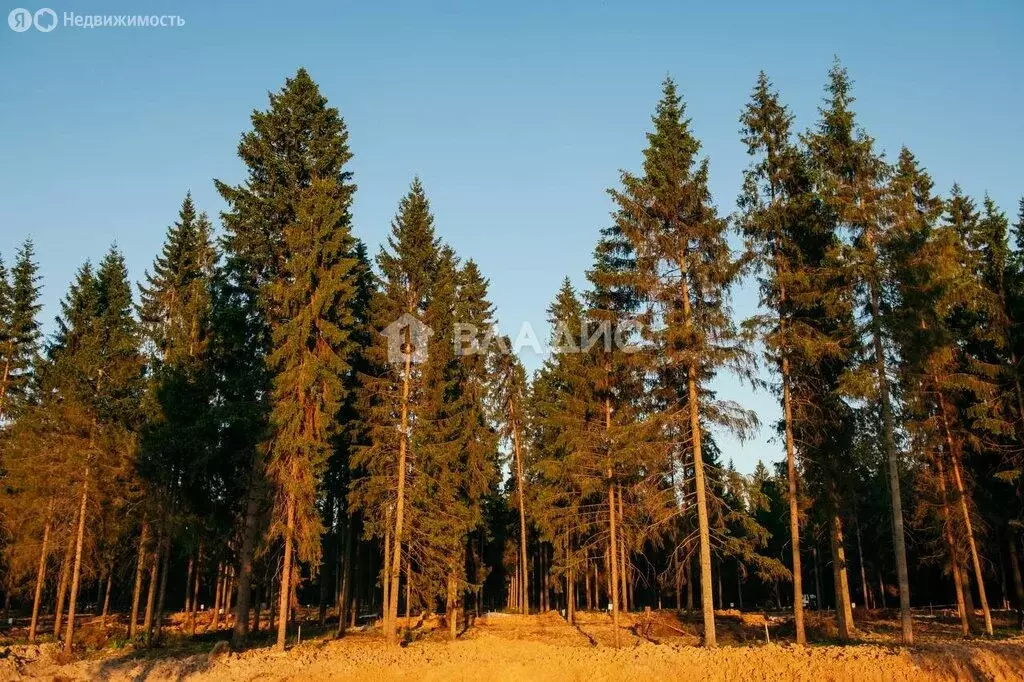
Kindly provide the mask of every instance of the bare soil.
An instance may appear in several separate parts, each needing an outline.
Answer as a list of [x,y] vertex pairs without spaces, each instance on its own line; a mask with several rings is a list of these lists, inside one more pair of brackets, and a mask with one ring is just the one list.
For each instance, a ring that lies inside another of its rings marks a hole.
[[85,617],[81,629],[85,649],[68,659],[51,644],[31,645],[13,643],[0,648],[0,680],[40,679],[45,680],[343,680],[355,682],[389,680],[499,682],[529,680],[629,681],[666,680],[806,680],[816,682],[832,680],[1024,680],[1024,638],[1014,628],[1010,613],[998,619],[998,633],[994,639],[962,638],[955,618],[949,613],[919,614],[914,618],[918,644],[908,649],[896,645],[898,623],[891,612],[858,613],[858,640],[842,647],[834,641],[835,620],[826,614],[810,614],[808,633],[813,644],[803,647],[792,646],[792,623],[784,614],[718,612],[719,649],[707,650],[699,647],[700,620],[669,611],[623,615],[620,649],[613,648],[614,631],[608,614],[580,613],[574,627],[554,612],[532,616],[493,613],[470,621],[452,642],[439,619],[413,619],[413,631],[402,646],[386,646],[376,628],[368,627],[334,640],[329,628],[319,632],[311,617],[303,626],[303,641],[280,653],[269,647],[269,632],[249,650],[234,653],[224,645],[228,630],[209,631],[191,639],[180,633],[181,616],[171,617],[163,647],[137,650],[123,641],[123,623],[110,623],[104,631],[98,619]]

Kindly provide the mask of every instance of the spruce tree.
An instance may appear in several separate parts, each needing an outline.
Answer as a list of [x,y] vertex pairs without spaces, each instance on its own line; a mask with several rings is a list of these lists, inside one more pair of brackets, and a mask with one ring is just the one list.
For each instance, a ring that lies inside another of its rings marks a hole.
[[72,541],[68,621],[64,647],[69,651],[73,644],[76,606],[81,580],[87,519],[91,506],[109,514],[115,509],[98,503],[124,495],[129,485],[130,433],[138,428],[142,393],[143,366],[137,322],[133,319],[131,290],[123,257],[113,246],[103,258],[95,274],[87,262],[80,270],[62,305],[62,316],[58,320],[58,331],[48,351],[50,359],[45,378],[51,397],[74,406],[87,422],[87,446],[78,455],[72,466],[79,484]]
[[729,290],[740,270],[740,263],[733,255],[727,240],[727,221],[717,215],[708,190],[708,160],[698,160],[700,144],[691,132],[684,106],[673,81],[667,78],[654,118],[654,131],[649,134],[642,175],[622,173],[622,189],[612,194],[624,218],[619,224],[637,252],[643,295],[660,324],[651,329],[651,341],[663,355],[663,364],[684,374],[687,390],[668,410],[670,416],[684,415],[689,428],[689,450],[692,457],[698,521],[699,555],[705,646],[716,646],[712,592],[710,533],[708,514],[708,487],[701,445],[705,424],[715,423],[743,432],[750,424],[752,415],[733,406],[721,404],[706,392],[707,382],[727,365],[743,368],[749,358],[730,316]]
[[[243,135],[237,150],[247,169],[246,181],[236,186],[215,180],[216,187],[229,206],[223,214],[225,263],[223,303],[236,311],[225,310],[242,335],[229,347],[256,356],[257,363],[242,357],[233,363],[248,367],[252,375],[234,385],[236,405],[230,410],[240,426],[244,424],[249,434],[256,428],[259,440],[272,436],[268,431],[270,370],[264,361],[271,348],[275,310],[274,286],[284,278],[282,269],[287,258],[286,229],[295,224],[299,203],[315,178],[336,182],[340,198],[347,206],[355,189],[346,165],[351,158],[347,128],[337,109],[331,107],[305,69],[299,69],[278,92],[269,94],[269,109],[252,112],[252,129]],[[239,565],[237,611],[232,641],[240,646],[247,638],[250,601],[252,563],[251,552],[255,550],[267,450],[266,443],[261,447],[249,447],[251,458],[247,487]]]
[[301,561],[317,561],[322,527],[315,506],[320,476],[325,468],[344,395],[344,377],[348,374],[354,322],[352,308],[355,291],[349,211],[350,194],[332,178],[316,178],[299,202],[295,224],[285,229],[283,239],[287,256],[282,263],[281,278],[273,283],[273,349],[267,361],[274,370],[271,423],[273,437],[267,469],[276,489],[277,520],[275,526],[283,535],[284,547],[277,649],[284,649],[293,576],[292,549]]
[[0,425],[6,417],[16,417],[32,398],[34,366],[36,362],[41,335],[38,314],[41,309],[38,265],[34,259],[34,246],[32,240],[26,240],[20,247],[9,275],[0,261]]
[[[183,200],[177,221],[168,229],[163,248],[140,290],[139,317],[150,355],[146,407],[146,422],[142,429],[138,467],[149,488],[149,517],[141,519],[147,530],[153,526],[164,543],[182,540],[189,546],[189,553],[196,549],[196,528],[204,520],[211,501],[219,495],[211,467],[217,440],[216,423],[209,418],[214,401],[214,380],[209,361],[214,270],[217,258],[207,217],[196,212],[190,193]],[[155,619],[157,639],[161,635],[161,613]]]
[[409,547],[411,523],[405,517],[412,511],[406,496],[416,482],[410,480],[416,472],[410,451],[412,425],[417,423],[424,389],[423,372],[419,364],[425,354],[429,337],[424,320],[438,270],[441,246],[435,234],[428,200],[420,180],[415,178],[409,191],[400,203],[386,244],[376,257],[381,279],[379,290],[372,303],[371,323],[378,335],[368,353],[368,360],[375,373],[362,378],[363,387],[362,410],[367,422],[368,445],[358,450],[353,460],[355,466],[367,472],[357,483],[351,497],[363,514],[367,534],[385,539],[384,607],[384,633],[389,642],[395,642],[398,608],[398,588],[402,562],[402,546]]
[[779,372],[783,412],[782,428],[785,438],[794,616],[797,644],[806,644],[803,611],[802,571],[800,557],[800,514],[798,504],[798,474],[793,422],[794,415],[791,391],[791,364],[801,360],[804,354],[812,356],[823,354],[828,343],[801,317],[800,300],[805,293],[808,270],[818,264],[808,261],[807,242],[819,240],[803,158],[791,141],[792,114],[781,102],[766,75],[761,72],[749,103],[741,116],[744,140],[749,154],[755,158],[744,177],[744,187],[738,203],[742,211],[742,226],[755,266],[760,273],[761,302],[773,312],[750,320],[762,333],[769,357]]
[[[848,282],[854,301],[863,310],[863,357],[861,363],[852,365],[844,381],[846,391],[877,402],[880,410],[889,471],[889,479],[894,518],[898,572],[905,575],[905,551],[903,547],[901,510],[899,491],[899,467],[888,375],[884,333],[883,299],[886,283],[878,252],[880,243],[884,238],[884,195],[887,166],[873,150],[874,140],[858,127],[852,109],[851,82],[846,71],[837,60],[830,71],[825,102],[819,110],[821,118],[815,130],[805,136],[818,189],[837,231],[849,240],[848,248],[834,262]],[[840,637],[848,640],[854,627],[845,573],[842,567],[837,595]],[[837,553],[844,553],[837,489],[833,484],[830,494],[834,508],[830,523],[834,565],[839,563]],[[909,584],[901,577],[901,621],[903,641],[910,644],[913,638],[909,608]]]

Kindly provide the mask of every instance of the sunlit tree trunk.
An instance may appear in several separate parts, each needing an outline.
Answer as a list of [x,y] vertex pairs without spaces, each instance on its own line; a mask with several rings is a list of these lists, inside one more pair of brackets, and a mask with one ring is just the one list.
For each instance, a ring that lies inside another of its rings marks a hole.
[[519,509],[520,529],[520,560],[524,569],[521,576],[521,592],[523,596],[519,611],[524,615],[528,614],[528,575],[525,569],[527,565],[527,542],[525,516],[524,483],[522,456],[520,442],[518,415],[513,412],[509,417],[512,428],[513,450],[515,462],[517,494],[517,501]]
[[450,639],[454,640],[457,635],[457,619],[458,615],[457,596],[457,584],[453,575],[449,574],[447,581],[447,590],[446,617]]
[[793,588],[793,606],[796,642],[799,646],[806,644],[806,635],[804,621],[802,573],[800,550],[800,530],[798,496],[798,485],[795,446],[792,424],[792,409],[790,389],[790,369],[788,356],[784,353],[782,359],[782,379],[786,453],[787,457],[787,491]]
[[391,555],[389,599],[384,602],[388,612],[385,618],[385,637],[388,644],[397,641],[395,628],[398,615],[398,585],[400,576],[401,552],[404,518],[406,476],[409,418],[409,404],[412,354],[411,343],[411,331],[407,326],[405,333],[406,348],[401,400],[399,452],[397,478],[397,492],[392,557]]
[[74,557],[75,539],[74,534],[69,534],[62,563],[57,592],[56,599],[54,624],[53,629],[53,635],[54,639],[59,639],[61,633],[63,622],[63,609],[67,595],[72,562]]
[[625,537],[625,533],[621,530],[624,522],[624,507],[621,484],[617,484],[618,512],[619,530],[619,554],[620,566],[619,570],[621,583],[621,588],[622,597],[621,601],[623,611],[628,612],[630,608],[630,604],[628,596],[629,592],[628,570],[627,565],[627,554]]
[[40,558],[37,573],[29,635],[29,643],[35,642],[38,620],[39,611],[45,579],[49,540],[52,520],[53,502],[51,501],[48,506],[40,553]]
[[276,648],[280,651],[285,651],[289,610],[289,604],[291,596],[292,562],[292,546],[295,523],[295,499],[293,494],[289,493],[287,501],[283,564],[281,581]]
[[945,470],[941,451],[936,451],[935,459],[940,495],[942,502],[942,517],[944,533],[950,556],[950,568],[954,583],[955,595],[962,631],[965,635],[970,634],[972,615],[968,611],[965,600],[965,591],[960,566],[959,554],[952,530],[952,522],[949,504]]
[[833,511],[829,518],[831,548],[839,637],[844,642],[849,640],[854,629],[850,597],[847,566],[843,537],[842,524],[838,511]]
[[81,499],[78,517],[78,523],[74,564],[69,601],[67,631],[64,646],[65,652],[69,654],[72,650],[76,615],[77,600],[80,583],[83,554],[83,550],[88,496],[88,488],[90,471],[87,464],[84,471]]
[[[704,466],[703,462],[699,396],[697,388],[698,363],[691,360],[687,371],[688,403],[698,521],[699,547],[699,559],[701,578],[701,595],[704,630],[704,646],[711,648],[717,645],[714,616],[711,564],[710,535]],[[680,256],[681,272],[681,294],[685,329],[692,330],[693,325],[686,267],[686,253]]]
[[152,638],[153,616],[155,611],[157,590],[158,589],[159,565],[161,561],[162,532],[157,537],[152,555],[148,590],[146,608],[143,627],[146,643],[149,644]]
[[993,636],[992,620],[986,593],[984,579],[974,533],[959,461],[959,451],[955,446],[947,416],[945,400],[941,392],[939,392],[940,415],[942,419],[947,446],[950,454],[952,476],[966,536],[983,613],[986,635]]
[[[614,644],[617,649],[620,645],[619,618],[619,611],[620,605],[618,593],[619,588],[617,570],[618,562],[615,487],[612,469],[609,465],[607,472],[608,488],[609,522],[609,554],[608,559],[609,569],[609,596],[612,604],[614,636]],[[606,433],[611,431],[611,408],[610,401],[605,399],[605,423]]]
[[905,645],[913,645],[913,633],[910,600],[909,575],[906,556],[904,527],[900,486],[898,454],[896,450],[893,420],[882,333],[878,285],[872,280],[870,287],[872,336],[874,355],[874,368],[878,387],[883,429],[883,444],[886,455],[891,508],[891,527],[894,543],[894,550],[900,597],[901,624],[902,640]]
[[148,541],[149,529],[149,523],[144,521],[141,528],[134,583],[131,613],[129,624],[129,639],[134,639],[136,632],[138,617],[138,612],[145,567],[146,545]]

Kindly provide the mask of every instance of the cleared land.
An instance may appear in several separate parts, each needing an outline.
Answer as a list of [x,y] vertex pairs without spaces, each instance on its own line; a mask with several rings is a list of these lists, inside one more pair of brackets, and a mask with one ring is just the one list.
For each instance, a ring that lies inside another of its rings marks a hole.
[[[999,619],[997,638],[968,640],[959,636],[958,623],[948,613],[922,614],[914,622],[920,643],[909,650],[894,645],[899,623],[888,613],[860,614],[859,642],[839,647],[832,640],[835,625],[827,615],[811,614],[809,634],[814,644],[801,648],[790,645],[792,625],[782,616],[719,612],[720,649],[710,651],[697,647],[699,624],[667,611],[653,614],[631,614],[625,621],[621,649],[613,649],[611,619],[605,614],[581,613],[575,628],[554,612],[531,617],[495,613],[475,620],[452,643],[436,621],[419,622],[406,646],[386,646],[374,630],[352,632],[342,640],[334,640],[311,624],[303,625],[304,640],[282,654],[258,645],[241,653],[230,653],[220,642],[228,632],[207,632],[190,641],[177,632],[179,617],[172,618],[163,648],[137,651],[123,644],[124,623],[110,623],[104,632],[97,618],[83,620],[83,640],[89,643],[77,660],[66,660],[50,645],[32,646],[14,643],[0,650],[0,679],[127,680],[460,680],[495,682],[527,680],[631,680],[835,680],[1024,680],[1024,639],[1015,630],[1010,613]],[[765,626],[773,644],[766,644]]]

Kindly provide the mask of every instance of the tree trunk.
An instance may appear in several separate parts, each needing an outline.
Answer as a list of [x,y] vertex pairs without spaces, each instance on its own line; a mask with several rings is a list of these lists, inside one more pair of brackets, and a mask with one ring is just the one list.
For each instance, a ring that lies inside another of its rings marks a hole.
[[621,485],[617,483],[618,513],[619,543],[620,571],[622,598],[622,607],[624,612],[628,613],[630,608],[630,603],[628,598],[629,588],[626,543],[622,529],[624,521],[624,508]]
[[407,556],[405,564],[405,573],[406,577],[405,588],[405,628],[408,629],[411,627],[411,619],[412,577],[411,562]]
[[154,617],[155,637],[155,641],[159,643],[162,636],[162,630],[168,573],[170,557],[170,533],[165,533],[163,541],[163,546],[161,551],[162,563],[160,574],[159,590],[157,600],[157,604]]
[[53,506],[52,500],[48,507],[41,546],[40,557],[37,573],[29,635],[29,643],[35,643],[38,621],[39,610],[45,578]]
[[945,400],[940,391],[939,396],[941,414],[952,465],[953,479],[961,512],[980,600],[983,612],[986,634],[991,637],[993,633],[993,626],[985,588],[985,583],[973,530],[973,525],[970,514],[960,468],[959,453],[954,444],[946,413]]
[[576,598],[576,594],[575,573],[573,569],[569,568],[566,575],[566,616],[568,624],[575,625]]
[[457,614],[458,610],[457,603],[457,585],[453,576],[449,574],[447,582],[446,618],[449,632],[449,638],[453,640],[457,637]]
[[1024,629],[1024,581],[1021,580],[1021,568],[1020,559],[1017,555],[1017,535],[1014,529],[1010,527],[1010,536],[1009,540],[1010,548],[1010,572],[1013,573],[1014,581],[1014,594],[1017,598],[1017,626]]
[[341,533],[335,518],[335,501],[333,481],[333,476],[327,480],[328,492],[325,508],[330,516],[324,526],[329,530],[325,543],[326,547],[323,552],[319,574],[319,611],[318,616],[320,627],[323,628],[326,624],[328,605],[330,594],[330,572],[336,563],[331,561],[333,553],[339,553],[338,546],[341,541]]
[[854,628],[850,598],[848,578],[841,520],[837,510],[831,514],[830,523],[830,537],[836,605],[839,639],[844,642],[849,641]]
[[238,560],[238,592],[236,606],[236,616],[232,633],[232,645],[236,648],[244,647],[248,634],[248,615],[251,604],[250,598],[251,590],[253,553],[258,532],[258,517],[260,497],[259,480],[261,465],[260,456],[253,454],[251,463],[241,544]]
[[395,643],[396,639],[395,627],[398,614],[398,586],[400,575],[401,553],[401,545],[404,528],[405,496],[409,416],[409,405],[412,351],[411,346],[411,331],[406,327],[405,334],[405,365],[403,377],[400,422],[401,436],[399,446],[397,493],[392,556],[390,570],[390,584],[388,592],[390,599],[385,602],[387,612],[384,623],[385,638],[388,643]]
[[[855,527],[860,573],[862,591],[863,605],[864,609],[870,609],[870,602],[869,591],[866,576],[866,571],[859,521],[855,519]],[[903,642],[907,643],[905,637]]]
[[2,423],[5,415],[7,390],[10,380],[10,372],[12,348],[5,359],[3,372],[0,376],[0,423]]
[[188,616],[189,629],[191,637],[195,635],[197,611],[198,611],[198,598],[202,571],[201,569],[203,557],[203,548],[201,542],[196,552],[196,565],[192,583],[189,588],[191,591],[191,607]]
[[343,568],[341,587],[338,591],[338,608],[339,616],[337,633],[339,637],[344,635],[346,626],[353,573],[354,552],[356,540],[354,527],[356,522],[355,515],[349,514],[345,551],[345,564]]
[[[941,451],[936,451],[935,458],[940,495],[942,500],[942,508],[944,535],[950,554],[950,568],[954,583],[955,596],[963,634],[968,635],[971,631],[972,615],[967,612],[964,587],[960,567],[959,554],[952,530],[952,521],[949,509],[948,491],[946,484],[946,478]],[[884,591],[883,593],[883,607],[884,605]]]
[[[690,422],[698,518],[700,571],[701,575],[701,596],[704,630],[704,646],[711,648],[717,646],[716,638],[712,590],[710,535],[705,482],[701,446],[701,429],[698,398],[695,375],[697,368],[691,365],[688,378]],[[688,307],[688,297],[684,303],[684,307]]]
[[585,606],[587,611],[591,611],[594,609],[591,591],[591,573],[589,563],[589,557],[588,555],[586,564],[584,564],[584,590]]
[[146,545],[148,541],[149,527],[149,523],[144,521],[141,528],[138,551],[132,602],[131,615],[129,622],[129,639],[134,639],[136,632],[140,597],[145,566],[146,549]]
[[723,583],[722,576],[723,566],[721,562],[718,562],[717,581],[717,593],[719,609],[724,609],[725,607],[723,599]]
[[192,579],[194,567],[194,556],[190,555],[187,562],[186,583],[184,592],[185,596],[185,600],[183,609],[186,615],[191,612],[191,599]]
[[[232,602],[235,584],[234,564],[228,564],[226,572],[226,584],[224,596],[224,605],[225,603],[224,613],[225,625],[229,626],[229,619],[232,612]],[[248,618],[248,611],[243,615]]]
[[791,557],[794,599],[793,604],[796,642],[799,646],[806,644],[806,635],[804,621],[802,575],[800,548],[798,486],[795,447],[792,424],[792,411],[790,389],[790,369],[788,355],[782,354],[782,378],[786,452],[787,460],[787,492],[789,515],[789,525],[791,544]]
[[614,644],[616,648],[620,647],[618,582],[617,567],[618,563],[615,558],[617,554],[617,537],[614,486],[611,469],[608,473],[609,480],[608,489],[610,546],[609,550],[610,584],[610,598],[612,609],[614,636]]
[[105,631],[109,612],[109,607],[112,584],[112,567],[107,567],[106,586],[101,616],[102,620],[102,627]]
[[[608,557],[610,590],[609,595],[612,606],[614,637],[614,644],[617,649],[620,645],[619,620],[618,573],[617,529],[616,514],[615,485],[612,469],[610,463],[607,471],[608,487],[609,521],[609,552]],[[605,399],[605,421],[606,433],[610,432],[611,426],[611,408],[610,401]]]
[[816,606],[816,610],[821,610],[822,606],[822,596],[820,574],[820,570],[817,547],[812,547],[812,555],[814,566]]
[[289,604],[291,596],[292,550],[292,541],[295,524],[295,500],[293,495],[289,494],[287,502],[287,516],[284,543],[283,568],[282,568],[276,649],[284,652],[286,645],[287,627],[289,615]]
[[272,579],[269,584],[270,592],[268,603],[268,628],[271,632],[275,629],[275,625],[277,621],[277,611],[274,605],[277,595],[275,586],[276,584]]
[[56,600],[53,634],[54,640],[59,639],[61,633],[63,622],[62,618],[63,614],[63,609],[67,595],[72,561],[74,556],[75,540],[75,535],[69,535],[66,546],[61,568],[57,593]]
[[687,557],[685,564],[685,571],[687,591],[686,600],[686,609],[688,614],[692,613],[694,609],[694,597],[692,569],[692,557]]
[[673,554],[674,568],[675,604],[677,611],[682,611],[682,591],[683,583],[681,563],[677,553]]
[[392,527],[390,516],[390,510],[388,510],[388,522],[385,529],[385,534],[383,552],[383,565],[380,578],[383,604],[382,613],[382,617],[385,633],[388,628],[387,624],[390,617],[391,589],[391,577]]
[[[262,608],[262,582],[257,582],[254,587],[253,612],[252,632],[259,632]],[[248,614],[245,615],[248,619]]]
[[739,564],[737,564],[736,578],[737,586],[737,604],[740,611],[744,610],[743,609],[742,584],[742,572],[740,568]]
[[902,641],[906,645],[913,645],[913,635],[910,598],[909,577],[906,554],[900,485],[898,455],[896,451],[893,421],[882,335],[878,286],[873,280],[870,285],[872,335],[873,341],[876,379],[878,384],[883,430],[883,444],[886,455],[892,519],[891,528],[893,535],[895,560],[899,587]]
[[214,599],[212,604],[211,619],[207,629],[215,631],[219,629],[221,607],[223,599],[224,575],[227,569],[222,562],[218,562],[215,575],[214,592]]
[[78,524],[74,564],[69,601],[67,630],[64,649],[67,654],[72,651],[76,614],[77,599],[80,583],[83,553],[84,538],[88,496],[88,488],[90,471],[87,465],[84,472],[82,491],[78,519]]
[[147,645],[151,642],[152,635],[153,619],[156,603],[156,597],[157,591],[159,566],[161,557],[160,550],[162,546],[162,536],[159,534],[152,555],[152,563],[150,569],[150,574],[145,615],[143,628],[145,640]]
[[517,494],[517,500],[519,509],[520,529],[520,558],[523,569],[520,577],[521,581],[521,591],[522,600],[518,607],[523,615],[528,615],[528,574],[526,568],[527,564],[527,542],[525,518],[524,485],[523,467],[519,437],[519,430],[518,417],[513,410],[510,419],[512,426],[513,448],[515,461]]

